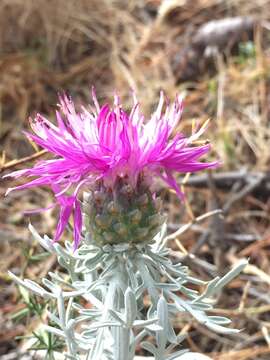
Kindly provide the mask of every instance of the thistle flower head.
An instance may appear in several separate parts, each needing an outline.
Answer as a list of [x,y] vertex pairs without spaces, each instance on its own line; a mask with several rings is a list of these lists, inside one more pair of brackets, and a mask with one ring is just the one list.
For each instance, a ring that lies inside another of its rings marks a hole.
[[164,97],[162,93],[156,110],[146,122],[140,111],[139,105],[134,95],[134,104],[129,114],[124,110],[116,94],[114,98],[114,104],[112,108],[107,104],[100,106],[93,91],[92,95],[94,106],[88,108],[82,107],[80,111],[76,111],[73,101],[65,95],[60,97],[60,111],[56,112],[57,126],[38,113],[30,122],[34,133],[27,133],[28,137],[38,145],[54,155],[53,159],[40,161],[34,167],[14,172],[8,175],[17,178],[24,176],[35,178],[22,185],[7,190],[9,191],[29,188],[36,186],[46,185],[51,187],[55,194],[56,204],[60,206],[60,215],[54,240],[59,240],[72,214],[74,218],[74,239],[76,248],[79,242],[82,226],[82,206],[79,200],[79,195],[82,189],[90,188],[97,183],[102,183],[103,188],[111,191],[119,179],[125,179],[125,184],[135,189],[140,178],[150,179],[154,176],[162,178],[169,187],[174,189],[180,198],[182,194],[174,176],[175,173],[183,173],[194,172],[207,168],[215,167],[218,162],[201,162],[200,158],[210,150],[210,144],[197,145],[193,144],[203,132],[205,127],[195,130],[189,138],[180,133],[173,135],[172,133],[180,118],[182,111],[182,101],[178,96],[173,104],[164,106]]

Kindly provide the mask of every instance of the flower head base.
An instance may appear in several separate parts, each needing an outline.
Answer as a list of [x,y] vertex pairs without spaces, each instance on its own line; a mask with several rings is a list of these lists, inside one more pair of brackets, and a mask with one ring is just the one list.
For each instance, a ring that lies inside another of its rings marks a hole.
[[106,244],[110,245],[124,243],[134,244],[143,243],[150,243],[154,237],[160,230],[165,218],[161,213],[161,199],[151,192],[147,183],[144,179],[140,177],[137,182],[135,188],[132,188],[127,179],[118,177],[115,182],[113,189],[107,189],[102,182],[98,182],[95,186],[95,190],[89,193],[85,197],[83,213],[84,214],[85,236],[90,238],[90,241],[101,246]]
[[125,179],[125,184],[136,190],[139,179],[155,176],[162,178],[181,198],[181,191],[173,176],[174,172],[184,173],[197,171],[216,166],[218,162],[200,162],[200,158],[210,150],[209,144],[194,147],[194,143],[204,131],[204,127],[198,129],[188,138],[180,133],[172,137],[172,133],[180,118],[182,111],[182,101],[178,96],[174,103],[166,106],[163,113],[164,98],[162,93],[157,108],[148,121],[144,121],[144,116],[140,113],[139,104],[134,96],[134,105],[129,114],[124,111],[117,95],[114,98],[114,105],[112,109],[107,103],[100,107],[93,91],[94,108],[87,109],[83,107],[77,112],[71,99],[66,96],[60,96],[60,112],[56,111],[57,126],[39,114],[31,122],[31,126],[35,134],[27,133],[28,137],[37,144],[55,155],[54,159],[41,161],[32,168],[16,171],[9,175],[17,178],[23,176],[35,178],[27,183],[8,190],[21,189],[44,185],[49,185],[55,194],[56,204],[60,206],[60,216],[54,240],[59,240],[72,214],[74,219],[74,237],[75,247],[78,247],[82,226],[82,210],[79,200],[80,190],[92,188],[93,184],[100,183],[104,189],[112,191],[120,179]]

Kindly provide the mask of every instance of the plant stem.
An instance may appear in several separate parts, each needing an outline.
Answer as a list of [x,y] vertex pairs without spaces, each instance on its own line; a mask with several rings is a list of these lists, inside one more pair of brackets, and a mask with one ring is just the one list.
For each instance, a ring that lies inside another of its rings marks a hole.
[[[114,340],[114,360],[133,360],[134,354],[130,354],[130,340],[131,330],[126,327],[112,327],[112,332]],[[114,309],[120,312],[124,310],[124,294],[129,285],[128,282],[128,276],[126,276],[126,271],[121,260],[123,260],[119,258],[120,262],[117,270],[114,275],[116,282],[118,286],[117,291],[116,303],[114,305]]]

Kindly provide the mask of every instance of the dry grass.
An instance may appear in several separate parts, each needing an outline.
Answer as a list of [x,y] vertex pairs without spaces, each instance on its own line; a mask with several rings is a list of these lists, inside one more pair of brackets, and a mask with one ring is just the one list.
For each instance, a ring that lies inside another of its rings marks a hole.
[[[68,90],[80,103],[88,100],[89,88],[93,83],[101,100],[109,99],[115,88],[129,107],[130,88],[136,90],[146,113],[150,112],[156,102],[159,91],[164,89],[168,98],[172,99],[179,90],[186,95],[186,107],[180,128],[188,132],[193,119],[205,120],[210,116],[212,120],[208,135],[214,146],[213,156],[219,156],[223,161],[222,170],[238,171],[244,167],[251,171],[268,173],[270,163],[269,88],[270,51],[269,42],[270,1],[216,0],[175,1],[147,0],[132,1],[90,0],[56,0],[52,1],[36,0],[1,0],[0,8],[0,149],[3,153],[2,163],[14,168],[13,160],[31,156],[34,150],[21,134],[21,130],[27,127],[27,117],[37,111],[52,115],[57,99],[57,91]],[[221,272],[238,258],[251,257],[252,267],[229,287],[219,300],[220,311],[233,317],[234,325],[244,329],[238,337],[226,338],[214,335],[194,323],[189,325],[190,335],[187,340],[189,348],[212,355],[215,360],[234,359],[248,360],[269,359],[270,350],[269,343],[270,320],[269,315],[269,257],[270,253],[269,226],[269,188],[261,192],[250,192],[232,204],[220,231],[215,219],[206,224],[193,226],[180,240],[186,249],[194,251],[199,240],[203,245],[195,251],[195,259],[184,259],[198,275],[207,278],[215,271]],[[43,260],[39,263],[28,261],[22,253],[22,246],[34,253],[39,251],[30,238],[27,229],[28,218],[22,215],[22,211],[35,207],[45,206],[50,203],[50,194],[45,188],[13,194],[0,203],[0,233],[1,239],[0,284],[3,288],[0,297],[0,355],[13,351],[20,344],[14,341],[14,336],[28,333],[32,319],[19,323],[14,323],[9,319],[11,314],[24,306],[6,274],[8,268],[19,274],[23,272],[29,277],[38,277],[55,264],[53,259]],[[196,32],[201,25],[211,20],[232,16],[252,15],[256,17],[257,23],[249,52],[236,46],[233,50],[224,46],[222,54],[217,52],[210,64],[204,63],[203,56],[197,61],[201,71],[183,82],[180,77],[187,74],[187,68],[179,60],[179,54],[189,47]],[[209,209],[225,206],[242,184],[238,183],[229,189],[208,187],[203,187],[193,191],[187,189],[188,197],[193,213],[197,216]],[[175,230],[182,222],[190,220],[191,213],[182,206],[180,210],[174,194],[166,194],[171,230]],[[48,212],[30,219],[41,232],[51,232],[55,224],[55,213]],[[209,225],[216,231],[220,239],[214,235],[203,240]],[[0,192],[2,197],[8,185],[7,181],[2,181]],[[175,256],[179,255],[178,242],[172,242]],[[224,259],[220,263],[220,252]],[[214,263],[218,269],[209,263]]]

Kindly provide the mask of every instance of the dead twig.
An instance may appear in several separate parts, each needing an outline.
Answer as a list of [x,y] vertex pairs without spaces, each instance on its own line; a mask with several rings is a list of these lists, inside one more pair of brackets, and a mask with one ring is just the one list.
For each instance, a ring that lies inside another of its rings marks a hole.
[[[231,189],[231,188],[237,181],[241,182],[242,186],[256,182],[251,191],[258,190],[270,191],[270,173],[256,172],[249,172],[244,169],[240,169],[239,171],[233,171],[217,173],[213,174],[212,177],[214,183],[217,188],[225,190]],[[200,188],[208,188],[208,174],[203,174],[201,175],[193,175],[188,178],[185,182],[185,186]]]
[[260,185],[264,177],[264,174],[260,174],[256,176],[258,177],[252,178],[251,178],[249,183],[240,191],[237,192],[231,196],[223,207],[223,210],[226,215],[234,203],[240,200],[250,193]]
[[46,154],[47,154],[47,152],[46,150],[42,150],[38,152],[35,152],[37,153],[31,155],[17,160],[13,160],[6,163],[0,167],[0,173],[1,173],[6,170],[9,170],[20,165],[30,161],[35,160],[41,157]]

